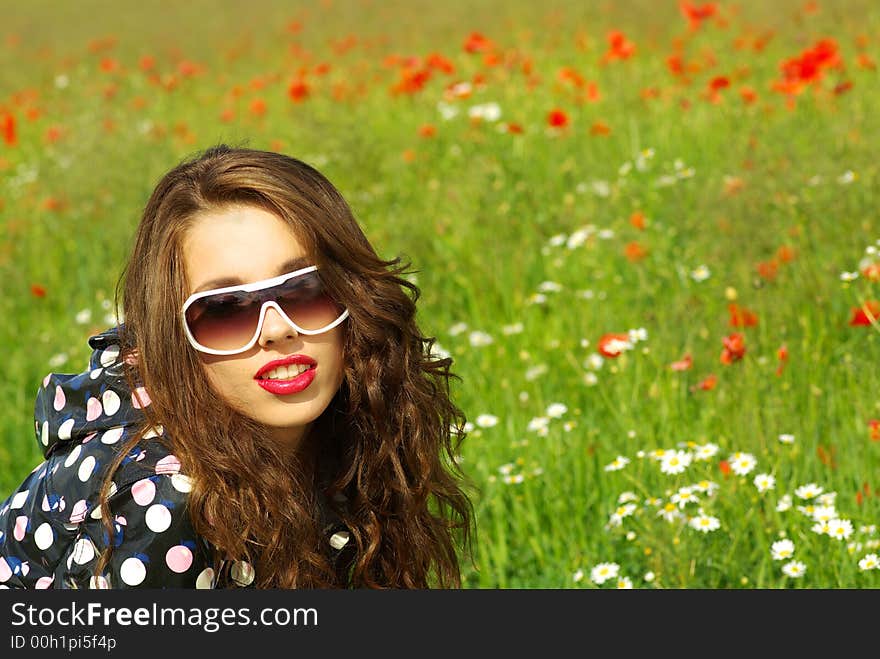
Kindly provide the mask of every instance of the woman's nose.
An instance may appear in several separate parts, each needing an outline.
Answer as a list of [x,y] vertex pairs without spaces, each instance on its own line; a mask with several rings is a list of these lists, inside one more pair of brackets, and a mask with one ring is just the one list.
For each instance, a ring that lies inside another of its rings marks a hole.
[[283,317],[279,311],[271,306],[266,309],[258,343],[262,346],[297,337],[298,333],[294,327]]

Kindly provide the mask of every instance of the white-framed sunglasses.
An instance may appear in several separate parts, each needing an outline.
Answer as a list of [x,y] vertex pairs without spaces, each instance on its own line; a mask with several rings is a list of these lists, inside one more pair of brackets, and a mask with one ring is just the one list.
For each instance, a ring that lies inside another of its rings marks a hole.
[[257,343],[268,308],[272,306],[297,332],[308,335],[317,335],[334,328],[350,315],[348,310],[338,304],[326,293],[317,271],[317,266],[313,265],[280,276],[255,282],[198,292],[187,298],[181,310],[183,324],[188,341],[196,350],[213,355],[231,355],[247,351]]

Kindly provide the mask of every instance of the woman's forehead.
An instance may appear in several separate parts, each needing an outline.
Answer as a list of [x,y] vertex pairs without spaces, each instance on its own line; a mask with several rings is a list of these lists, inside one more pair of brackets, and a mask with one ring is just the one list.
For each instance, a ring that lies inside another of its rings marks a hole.
[[312,264],[309,252],[286,222],[272,213],[256,207],[234,207],[201,214],[193,220],[183,240],[182,255],[190,290],[219,287],[207,284],[225,281],[239,283],[271,278]]

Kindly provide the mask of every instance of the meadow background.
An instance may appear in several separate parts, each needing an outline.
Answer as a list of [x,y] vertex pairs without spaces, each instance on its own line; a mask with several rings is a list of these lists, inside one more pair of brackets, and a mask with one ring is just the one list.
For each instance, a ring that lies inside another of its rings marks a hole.
[[876,205],[880,40],[880,6],[867,0],[685,3],[664,0],[611,2],[154,2],[38,2],[6,4],[0,29],[0,295],[0,491],[11,492],[41,459],[33,427],[33,400],[44,374],[86,369],[89,337],[114,323],[113,293],[144,203],[158,178],[181,159],[220,141],[285,152],[319,167],[343,192],[380,255],[412,260],[424,334],[438,338],[433,350],[455,357],[453,394],[470,421],[459,458],[473,485],[478,534],[472,564],[465,559],[464,586],[473,588],[875,588],[879,585],[880,440],[879,233]]

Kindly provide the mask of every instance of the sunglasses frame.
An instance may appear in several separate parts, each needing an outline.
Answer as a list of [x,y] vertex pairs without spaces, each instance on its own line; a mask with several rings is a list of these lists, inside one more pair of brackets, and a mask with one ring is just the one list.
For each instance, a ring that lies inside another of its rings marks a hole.
[[214,355],[233,355],[247,351],[255,345],[261,332],[267,309],[271,306],[293,328],[299,333],[307,335],[318,335],[330,330],[338,325],[350,315],[347,307],[337,319],[323,328],[316,330],[307,330],[299,327],[282,309],[275,299],[265,301],[261,307],[257,325],[253,337],[244,347],[233,350],[218,350],[209,348],[200,344],[191,333],[186,317],[187,310],[195,301],[214,294],[238,291],[252,292],[261,290],[279,285],[289,280],[317,270],[317,266],[313,265],[272,278],[244,284],[202,291],[189,296],[183,305],[181,313],[182,324],[188,341],[192,347],[201,352]]

